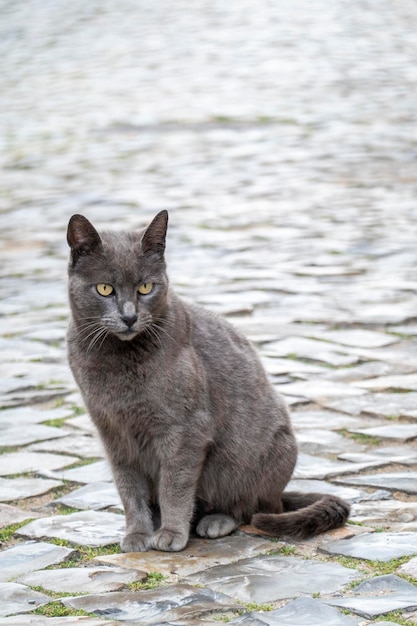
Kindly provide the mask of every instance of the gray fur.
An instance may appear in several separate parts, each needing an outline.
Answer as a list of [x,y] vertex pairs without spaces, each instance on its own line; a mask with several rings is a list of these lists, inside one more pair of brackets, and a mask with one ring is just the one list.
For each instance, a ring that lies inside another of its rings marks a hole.
[[[98,233],[86,218],[76,215],[71,218],[67,236],[71,251],[69,270],[69,295],[72,314],[68,332],[68,350],[70,366],[105,447],[126,514],[126,535],[121,544],[123,551],[142,551],[150,549],[177,551],[186,547],[191,527],[201,536],[213,538],[229,534],[240,524],[258,520],[258,526],[268,532],[298,536],[308,536],[345,523],[349,507],[338,498],[326,497],[321,508],[321,493],[311,500],[299,494],[287,494],[283,504],[282,493],[293,472],[297,451],[287,408],[270,383],[251,344],[226,321],[202,308],[185,303],[169,288],[164,257],[168,213],[162,210],[143,233]],[[95,287],[98,283],[111,284],[115,291],[110,297],[99,296]],[[155,286],[149,295],[138,295],[137,286],[152,282]]]

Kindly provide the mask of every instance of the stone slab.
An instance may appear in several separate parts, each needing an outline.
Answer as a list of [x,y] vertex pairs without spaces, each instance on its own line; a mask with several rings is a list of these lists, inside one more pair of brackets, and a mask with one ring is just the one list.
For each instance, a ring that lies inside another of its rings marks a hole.
[[68,470],[50,471],[42,471],[42,475],[51,478],[73,482],[86,484],[90,483],[108,481],[112,481],[112,476],[110,467],[107,461],[103,460],[92,463]]
[[21,576],[16,582],[32,587],[41,586],[47,590],[59,593],[99,593],[119,591],[123,589],[127,584],[145,579],[148,573],[119,568],[103,567],[92,567],[69,568],[50,570],[38,571]]
[[305,453],[299,453],[293,476],[298,479],[322,479],[330,477],[336,477],[339,475],[348,474],[354,472],[358,472],[364,469],[385,465],[387,461],[383,460],[361,463],[352,463],[328,459],[323,457],[310,455]]
[[57,439],[62,437],[66,437],[69,433],[61,428],[52,427],[39,424],[33,424],[28,428],[22,428],[22,425],[2,428],[2,425],[0,421],[0,447],[10,447],[27,445],[42,440]]
[[408,611],[417,609],[417,588],[412,584],[395,575],[386,575],[373,578],[364,582],[354,589],[354,593],[351,597],[330,599],[322,599],[326,604],[346,608],[351,611],[368,619],[379,616],[398,610],[406,610]]
[[344,615],[338,610],[333,607],[328,606],[321,601],[307,597],[301,597],[287,603],[284,607],[274,610],[266,612],[251,612],[229,622],[231,625],[248,626],[352,626],[356,626],[360,623],[357,618],[350,616]]
[[67,466],[80,460],[76,457],[53,454],[23,451],[19,452],[7,453],[0,456],[0,476],[5,476],[31,472],[43,472],[49,470],[53,470]]
[[311,381],[305,381],[286,384],[282,384],[276,387],[283,394],[288,395],[305,397],[318,402],[323,402],[331,398],[337,397],[338,398],[348,396],[357,396],[366,394],[365,390],[359,389],[347,384],[337,383],[330,381],[316,379]]
[[401,566],[397,571],[399,573],[407,575],[417,579],[417,557],[414,557],[409,561]]
[[372,391],[384,391],[392,389],[394,390],[413,391],[417,388],[417,373],[410,374],[404,374],[400,375],[384,376],[356,382],[354,384],[360,388]]
[[274,354],[281,357],[294,355],[300,359],[308,359],[315,361],[322,362],[335,367],[353,365],[359,361],[359,357],[345,353],[343,349],[339,351],[331,345],[321,341],[300,337],[288,337],[288,338],[274,342],[269,343],[264,346],[264,350],[266,354]]
[[156,571],[165,575],[172,575],[187,576],[215,566],[232,563],[239,560],[256,556],[278,548],[279,544],[266,540],[232,535],[214,540],[197,538],[191,538],[186,548],[179,553],[158,552],[154,551],[139,553],[129,553],[95,557],[96,562],[103,563],[135,570]]
[[359,500],[367,496],[366,492],[354,488],[336,485],[322,480],[311,480],[293,479],[288,484],[285,491],[298,491],[306,493],[317,492],[335,495],[347,500],[352,501]]
[[0,394],[6,396],[11,393],[23,389],[28,389],[34,387],[38,384],[36,379],[31,377],[26,376],[24,377],[4,377],[0,379]]
[[0,582],[6,582],[19,575],[36,570],[45,568],[51,565],[60,563],[70,558],[76,551],[68,548],[47,543],[30,541],[25,543],[19,544],[1,552],[0,553]]
[[406,472],[396,472],[351,476],[335,479],[335,482],[340,482],[344,484],[383,488],[392,491],[402,491],[409,494],[417,494],[417,471],[408,471]]
[[327,543],[321,546],[320,550],[328,554],[335,554],[368,560],[374,560],[386,562],[392,559],[417,554],[417,533],[397,533],[379,532],[377,533],[368,533],[339,541]]
[[347,383],[351,383],[381,376],[397,374],[398,373],[406,373],[415,371],[415,366],[401,365],[394,363],[388,363],[381,361],[368,361],[355,366],[353,366],[346,368],[329,369],[323,376],[324,379]]
[[89,435],[77,434],[71,434],[59,440],[49,441],[44,441],[30,445],[27,449],[33,451],[52,452],[70,454],[74,454],[75,451],[78,456],[85,458],[100,458],[105,456],[104,448],[98,438]]
[[365,448],[357,442],[341,435],[330,430],[319,428],[304,428],[296,431],[296,438],[299,445],[299,450],[308,454],[341,454],[350,451],[360,451]]
[[[330,430],[339,430],[357,427],[362,427],[369,424],[362,418],[353,417],[349,415],[328,410],[301,410],[297,411],[293,411],[291,417],[292,424],[296,430],[306,428],[320,428]],[[375,420],[371,423],[374,424]]]
[[32,510],[25,510],[18,507],[5,504],[0,504],[0,529],[11,524],[19,523],[29,519],[33,519],[43,516],[40,513]]
[[190,582],[204,585],[227,594],[243,602],[266,603],[315,593],[328,594],[341,590],[344,586],[359,577],[358,572],[334,563],[317,562],[296,557],[267,556],[250,559],[246,559],[230,565],[214,567],[209,570],[192,575],[187,578]]
[[19,529],[16,534],[24,537],[28,537],[37,539],[42,538],[57,538],[66,540],[75,545],[86,545],[94,547],[110,545],[119,542],[124,535],[125,521],[124,516],[116,513],[112,513],[91,511],[85,511],[76,513],[43,518],[33,521]]
[[400,338],[384,333],[375,331],[360,329],[354,329],[332,330],[327,329],[323,331],[316,331],[312,328],[310,335],[310,337],[346,346],[351,346],[369,348],[381,347],[390,345],[398,342]]
[[391,446],[386,446],[375,448],[370,448],[367,453],[352,452],[344,453],[338,456],[339,459],[354,462],[364,462],[377,460],[382,457],[391,463],[410,464],[417,463],[417,450],[410,445],[395,445]]
[[395,522],[408,523],[417,520],[417,502],[405,502],[393,499],[389,500],[355,503],[352,505],[350,517],[353,521],[364,523],[377,523],[385,527],[388,522]]
[[314,364],[308,363],[294,359],[282,359],[278,357],[264,356],[261,351],[261,361],[264,368],[267,373],[274,376],[279,376],[285,374],[289,374],[293,375],[300,374],[323,374],[327,372],[327,368]]
[[10,479],[0,478],[0,502],[7,502],[29,498],[44,494],[53,489],[62,486],[63,482],[56,480],[49,480],[34,478],[17,477],[17,478]]
[[38,607],[47,604],[51,601],[50,597],[38,592],[34,591],[23,585],[15,583],[8,583],[0,582],[0,596],[1,600],[0,605],[0,617],[29,612],[34,610]]
[[94,424],[88,414],[81,414],[66,421],[66,424],[73,427],[85,432],[86,433],[97,437],[97,430]]
[[394,423],[388,425],[369,428],[358,428],[349,429],[349,432],[362,434],[373,437],[381,438],[394,439],[403,441],[407,441],[412,439],[417,438],[417,424],[399,424]]
[[406,418],[417,418],[417,392],[410,392],[401,394],[385,393],[377,393],[351,398],[331,399],[325,403],[327,408],[353,415],[358,415],[362,413],[377,416],[383,416],[393,418],[405,417]]
[[69,391],[68,387],[58,386],[53,386],[50,388],[41,388],[37,387],[28,389],[23,389],[7,395],[0,397],[0,406],[10,408],[33,404],[50,403],[65,396]]
[[96,510],[104,509],[110,507],[117,507],[122,509],[122,505],[121,500],[115,485],[110,482],[93,482],[71,492],[52,502],[51,504],[62,503],[68,506],[83,510],[91,509]]
[[194,618],[200,618],[219,611],[234,610],[239,610],[242,606],[223,594],[207,589],[199,589],[186,584],[172,586],[160,587],[156,590],[135,592],[116,592],[61,599],[63,604],[74,609],[81,609],[99,616],[104,616],[122,621],[134,620],[143,624],[159,624]]
[[32,424],[39,424],[46,421],[70,417],[74,412],[70,409],[61,408],[51,409],[42,409],[30,407],[18,407],[11,409],[5,409],[0,412],[0,424],[4,427],[8,426],[11,427]]

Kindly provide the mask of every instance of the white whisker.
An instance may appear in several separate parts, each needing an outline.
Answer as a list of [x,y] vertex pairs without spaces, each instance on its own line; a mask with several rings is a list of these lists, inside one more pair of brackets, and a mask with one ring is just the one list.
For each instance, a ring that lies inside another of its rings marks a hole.
[[87,349],[87,353],[91,351],[95,345],[96,345],[100,338],[105,338],[106,334],[107,335],[108,331],[105,327],[101,326],[96,332],[93,337]]

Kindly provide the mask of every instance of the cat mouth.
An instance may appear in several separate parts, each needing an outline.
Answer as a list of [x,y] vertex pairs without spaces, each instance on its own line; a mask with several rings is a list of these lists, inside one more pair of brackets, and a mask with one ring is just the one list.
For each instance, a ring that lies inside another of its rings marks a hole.
[[131,329],[126,329],[122,331],[118,331],[116,334],[118,338],[124,341],[128,341],[132,339],[137,335],[139,331]]

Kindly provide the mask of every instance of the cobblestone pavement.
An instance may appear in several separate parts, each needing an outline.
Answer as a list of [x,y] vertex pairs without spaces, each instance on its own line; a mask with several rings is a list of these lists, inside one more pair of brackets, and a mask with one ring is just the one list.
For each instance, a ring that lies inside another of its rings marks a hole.
[[[417,623],[417,282],[417,6],[414,0],[323,0],[196,2],[153,0],[34,2],[0,0],[1,127],[0,226],[1,245],[0,516],[0,624],[187,624],[214,623],[324,626]],[[352,502],[351,523],[344,529],[305,542],[290,543],[257,536],[249,527],[218,541],[193,540],[183,553],[121,554],[117,544],[123,530],[124,517],[103,454],[65,361],[67,221],[73,212],[83,213],[101,228],[140,228],[162,207],[171,211],[168,253],[171,282],[180,293],[226,315],[256,343],[273,382],[290,403],[301,452],[292,486],[337,493]]]

